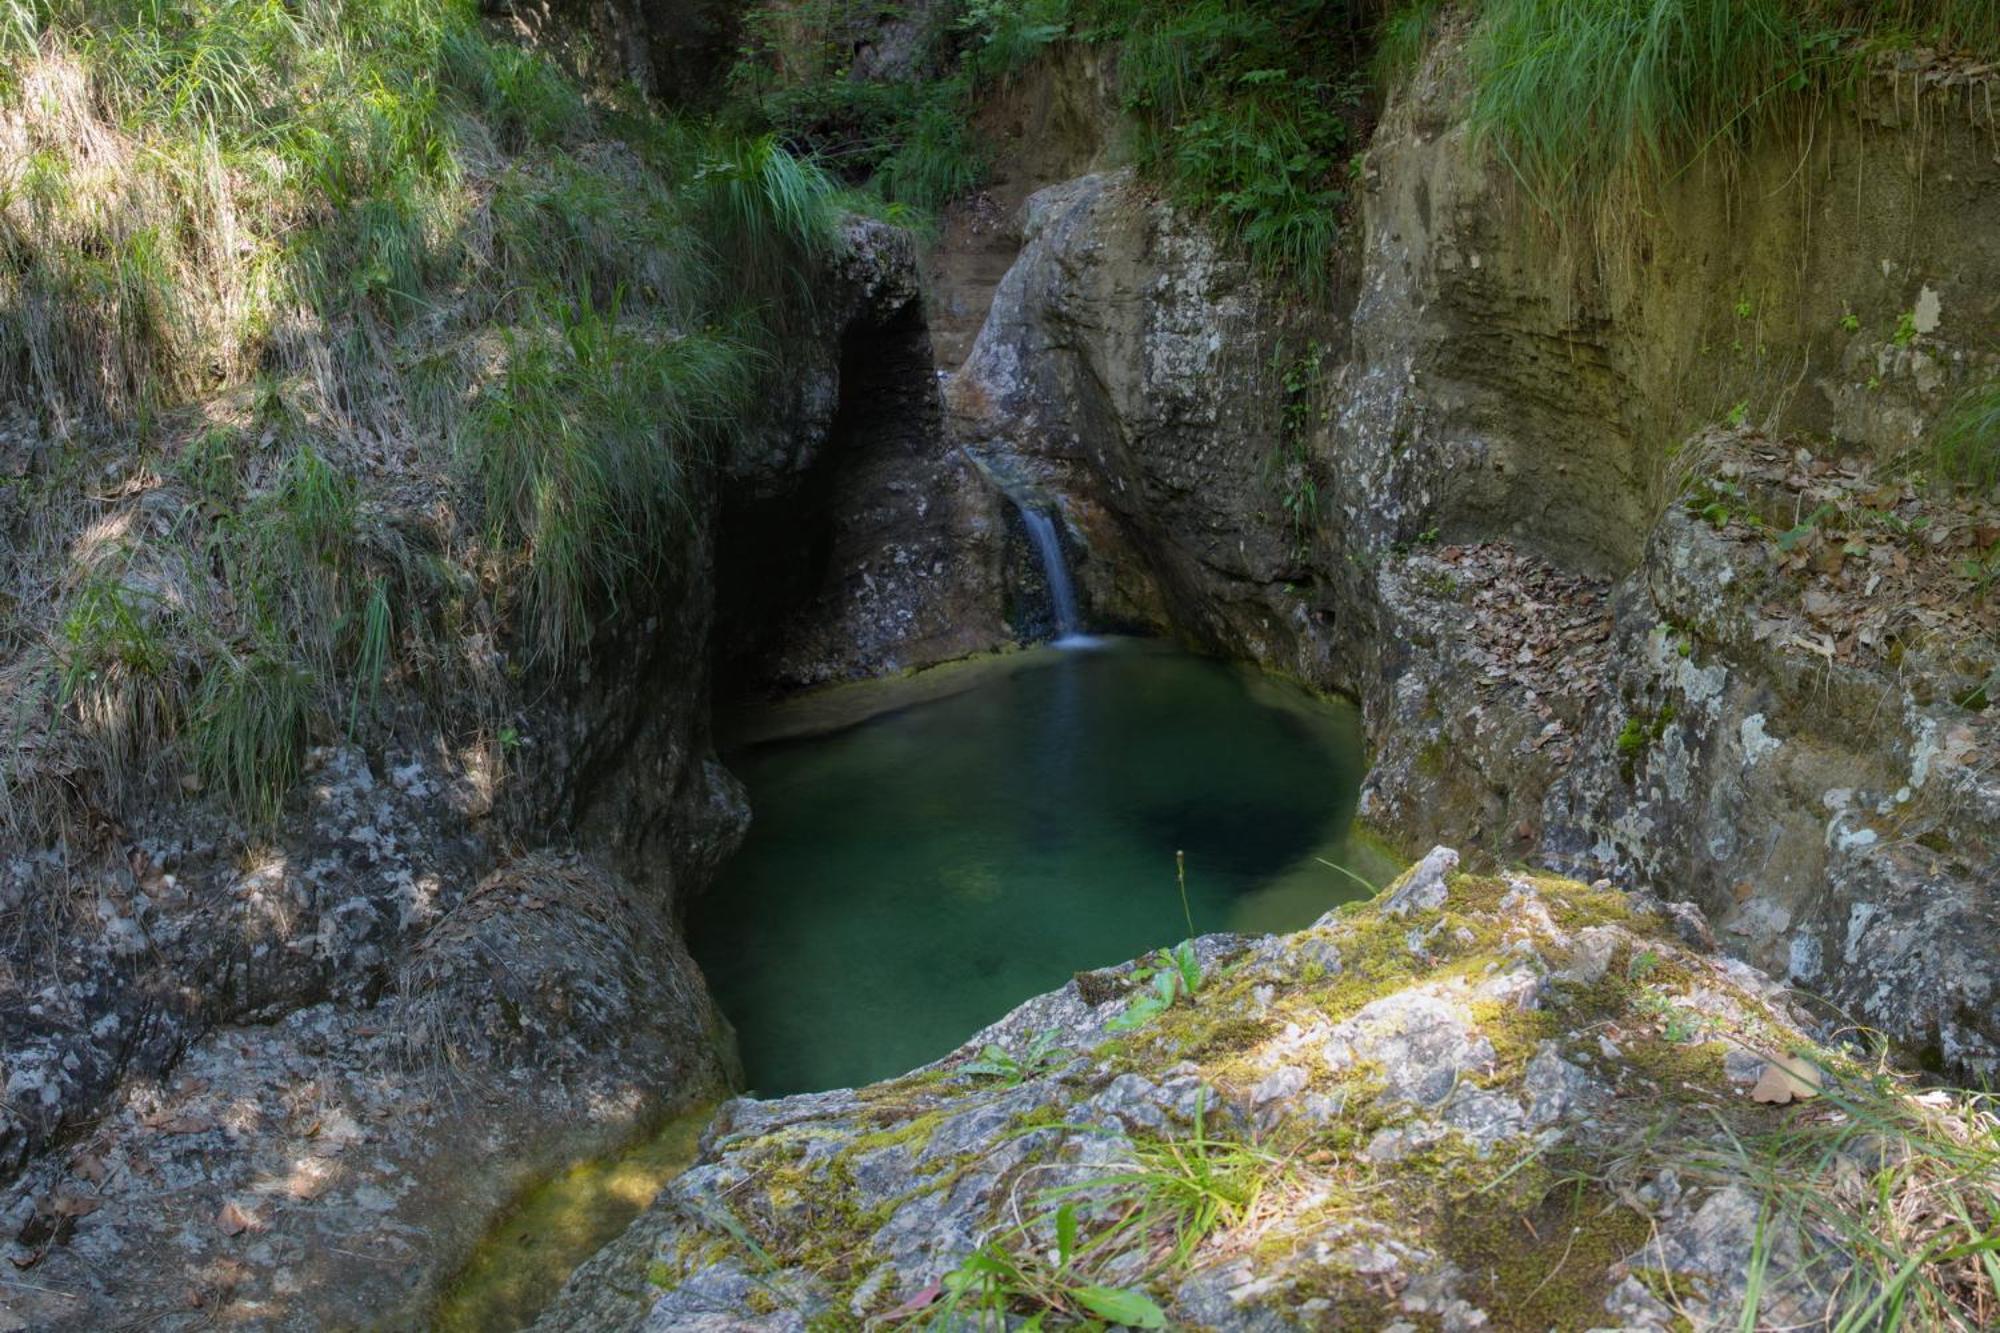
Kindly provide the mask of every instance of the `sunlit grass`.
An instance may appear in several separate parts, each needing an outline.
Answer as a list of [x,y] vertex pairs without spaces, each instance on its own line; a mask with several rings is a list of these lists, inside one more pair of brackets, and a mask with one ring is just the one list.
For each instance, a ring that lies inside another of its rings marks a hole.
[[[160,453],[162,517],[132,523],[136,494],[110,498],[145,550],[149,577],[171,581],[188,605],[171,616],[102,582],[70,581],[57,605],[26,597],[7,637],[33,641],[37,614],[69,627],[48,685],[61,716],[50,748],[18,747],[6,762],[12,811],[66,800],[65,739],[98,738],[87,765],[155,762],[258,821],[274,815],[307,747],[389,720],[378,695],[405,663],[448,674],[474,598],[490,599],[506,643],[551,666],[586,652],[598,622],[682,551],[701,499],[695,479],[757,399],[752,382],[813,292],[809,274],[834,247],[834,180],[775,141],[605,103],[544,54],[496,36],[471,0],[8,0],[0,20],[0,252],[0,395],[34,406],[52,437],[119,456]],[[421,521],[397,512],[396,488],[416,482],[448,491]],[[490,589],[454,575],[444,551],[502,576]],[[86,506],[44,505],[42,523],[71,522]]]

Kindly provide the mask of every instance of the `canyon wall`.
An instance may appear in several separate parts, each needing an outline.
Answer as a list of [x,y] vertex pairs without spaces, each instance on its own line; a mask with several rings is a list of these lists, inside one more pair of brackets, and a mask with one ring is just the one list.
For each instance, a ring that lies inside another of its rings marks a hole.
[[[416,1319],[513,1191],[582,1157],[610,1150],[665,1111],[718,1098],[732,1087],[733,1039],[680,939],[680,910],[738,844],[751,817],[740,786],[715,758],[710,726],[717,653],[729,689],[732,647],[764,632],[750,551],[768,545],[789,572],[766,587],[775,608],[871,626],[843,638],[843,669],[888,669],[878,641],[919,659],[991,646],[999,627],[937,609],[985,585],[955,564],[943,579],[928,552],[976,571],[992,545],[944,524],[984,510],[934,502],[942,478],[972,474],[937,432],[934,386],[910,241],[896,228],[856,221],[818,282],[816,313],[787,347],[788,369],[752,444],[694,485],[698,502],[662,575],[599,625],[588,656],[558,674],[491,640],[479,680],[442,683],[477,695],[489,725],[450,743],[411,725],[404,746],[324,745],[271,828],[245,828],[178,792],[141,794],[62,840],[0,859],[0,1080],[0,1248],[34,1283],[5,1293],[0,1326],[102,1327],[181,1308],[293,1327]],[[841,564],[843,533],[882,509],[935,517],[939,534],[920,560],[867,548],[868,569]],[[879,430],[850,427],[884,405],[915,403],[916,417]],[[162,510],[172,496],[135,493],[126,518]]]
[[1990,510],[1896,480],[1959,395],[1995,375],[2000,314],[2000,184],[1989,74],[1909,60],[1881,71],[1853,106],[1826,108],[1724,170],[1697,167],[1647,197],[1645,212],[1552,226],[1469,129],[1466,60],[1449,34],[1390,95],[1360,171],[1359,236],[1328,308],[1310,312],[1128,172],[1055,183],[1026,202],[1021,257],[998,285],[984,330],[947,392],[955,430],[973,453],[1058,497],[1079,554],[1079,578],[1103,622],[1147,625],[1362,699],[1375,752],[1365,813],[1412,847],[1439,839],[1652,887],[1702,904],[1730,947],[1949,1067],[1990,1072],[2000,1051],[2000,1001],[1991,979],[2000,805],[1983,685],[2000,662],[2000,609],[1976,599],[1963,562],[1991,545]]

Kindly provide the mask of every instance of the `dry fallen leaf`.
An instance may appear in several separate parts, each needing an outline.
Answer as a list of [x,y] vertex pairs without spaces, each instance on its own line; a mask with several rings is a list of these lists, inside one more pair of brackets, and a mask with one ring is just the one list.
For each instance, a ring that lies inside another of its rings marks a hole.
[[1821,1085],[1819,1070],[1807,1061],[1799,1059],[1783,1059],[1767,1062],[1758,1081],[1751,1091],[1752,1098],[1761,1103],[1786,1104],[1796,1100],[1805,1100],[1818,1095]]
[[216,1222],[219,1229],[227,1236],[236,1236],[249,1229],[253,1224],[253,1217],[231,1200],[225,1203],[217,1215]]
[[56,1215],[65,1217],[78,1218],[86,1216],[98,1210],[103,1201],[97,1197],[67,1192],[56,1194],[52,1204],[52,1209]]
[[161,1113],[146,1118],[144,1123],[147,1128],[169,1135],[183,1135],[205,1132],[216,1127],[216,1123],[212,1118],[196,1113],[175,1114],[171,1113]]

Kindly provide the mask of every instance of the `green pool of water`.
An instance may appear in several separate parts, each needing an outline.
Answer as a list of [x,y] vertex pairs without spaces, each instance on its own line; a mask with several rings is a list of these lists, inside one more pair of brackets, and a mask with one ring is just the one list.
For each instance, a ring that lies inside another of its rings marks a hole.
[[764,1096],[856,1085],[899,1073],[939,1057],[1026,998],[1061,984],[1077,970],[1113,964],[1187,936],[1174,857],[1183,850],[1196,932],[1290,930],[1367,891],[1327,861],[1381,884],[1391,868],[1380,853],[1348,835],[1363,763],[1354,710],[1318,699],[1284,683],[1141,641],[1106,640],[1089,649],[1042,649],[958,682],[952,691],[824,734],[750,746],[729,758],[748,786],[754,817],[745,846],[691,913],[692,947],[738,1036],[749,1082]]

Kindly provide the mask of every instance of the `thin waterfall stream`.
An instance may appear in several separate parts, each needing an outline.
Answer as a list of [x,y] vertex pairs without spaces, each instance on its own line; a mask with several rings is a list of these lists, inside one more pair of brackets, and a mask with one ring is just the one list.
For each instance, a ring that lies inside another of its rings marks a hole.
[[1080,638],[1082,629],[1076,598],[1055,520],[1052,516],[1026,501],[1016,501],[1028,534],[1038,554],[1050,595],[1058,642]]

